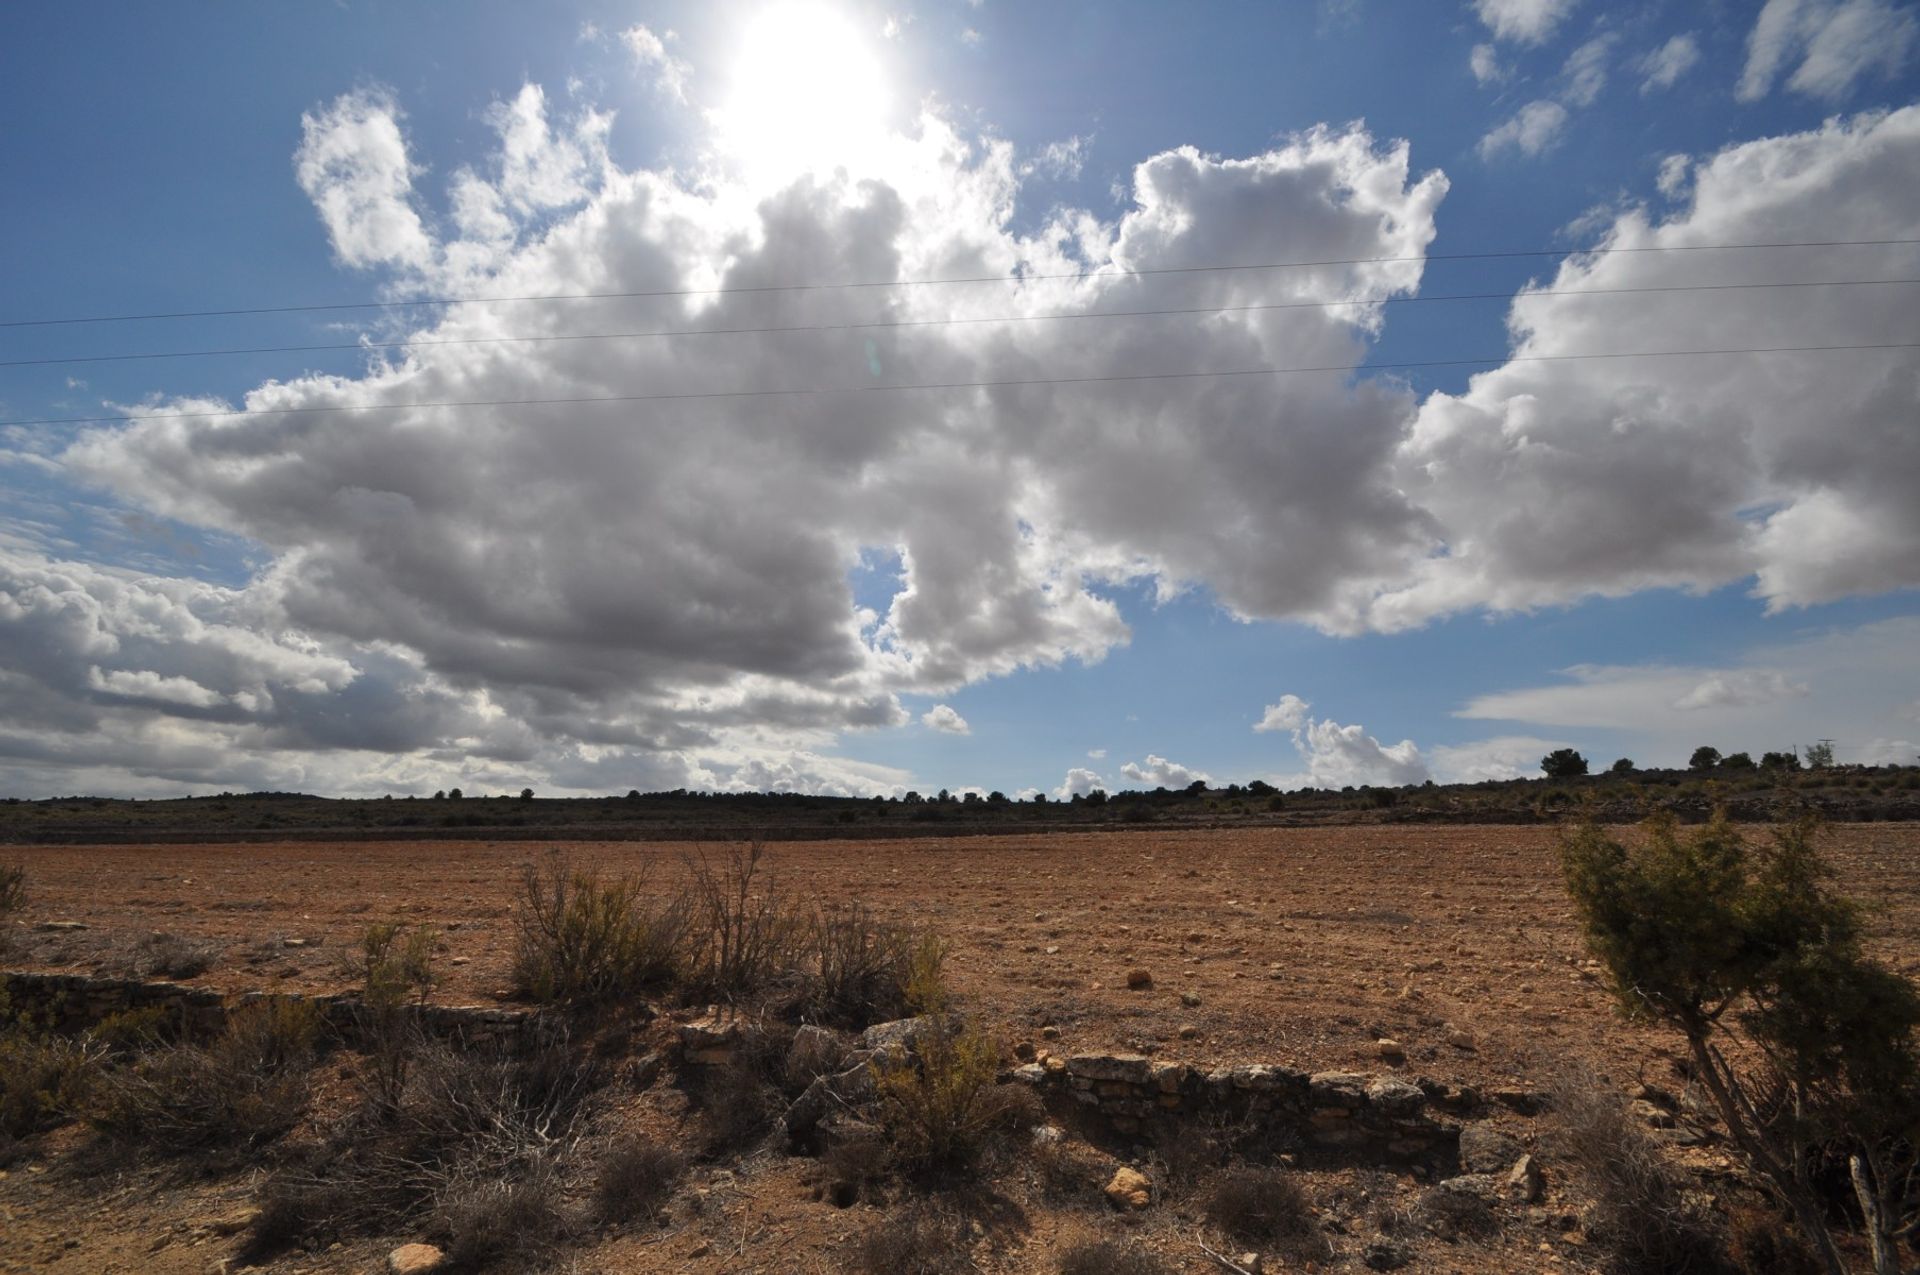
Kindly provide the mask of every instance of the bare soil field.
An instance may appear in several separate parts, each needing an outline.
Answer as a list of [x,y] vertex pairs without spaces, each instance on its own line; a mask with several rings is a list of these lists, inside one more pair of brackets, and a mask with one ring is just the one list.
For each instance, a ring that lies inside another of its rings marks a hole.
[[[778,843],[768,851],[778,886],[800,900],[863,901],[884,916],[926,924],[951,939],[950,977],[966,1011],[1008,1045],[1042,1042],[1060,1052],[1137,1052],[1202,1066],[1261,1061],[1308,1070],[1386,1070],[1484,1089],[1541,1089],[1569,1062],[1586,1062],[1616,1083],[1674,1086],[1675,1041],[1620,1020],[1583,952],[1559,878],[1551,828],[1511,826],[1368,826]],[[218,989],[338,990],[351,984],[347,961],[371,920],[432,924],[441,932],[439,1002],[492,1004],[506,998],[519,871],[554,848],[528,842],[298,842],[284,844],[21,846],[0,857],[25,865],[31,890],[9,964],[18,969],[125,974],[139,941],[158,932],[216,946],[213,965],[190,982]],[[0,1228],[12,1232],[0,1269],[203,1271],[222,1248],[206,1220],[242,1197],[240,1188],[134,1180],[55,1190],[43,1163],[0,1174]],[[858,1218],[811,1200],[802,1170],[775,1164],[757,1176],[729,1171],[698,1189],[725,1201],[726,1237],[695,1227],[654,1236],[612,1235],[569,1258],[578,1270],[827,1270]],[[1920,824],[1833,826],[1822,839],[1843,891],[1869,904],[1875,953],[1908,976],[1920,975]],[[569,845],[572,862],[673,887],[695,845],[621,842]],[[1534,1269],[1526,1242],[1413,1266],[1415,1270]],[[1036,1258],[1059,1228],[1078,1224],[1047,1215],[989,1270],[1048,1270]],[[377,1270],[375,1250],[351,1245],[324,1254],[296,1254],[274,1270]],[[1190,1241],[1162,1237],[1181,1270],[1217,1269]],[[1556,1269],[1582,1269],[1579,1249],[1540,1242]],[[1390,1067],[1375,1050],[1382,1036],[1400,1042],[1406,1058]],[[1128,988],[1133,969],[1149,971],[1151,986]],[[1531,1138],[1530,1121],[1513,1116],[1514,1136]]]

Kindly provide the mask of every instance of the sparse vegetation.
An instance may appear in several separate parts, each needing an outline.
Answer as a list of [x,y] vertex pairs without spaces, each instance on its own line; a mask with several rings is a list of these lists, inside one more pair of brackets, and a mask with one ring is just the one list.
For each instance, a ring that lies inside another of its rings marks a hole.
[[616,1143],[601,1156],[594,1188],[594,1213],[602,1223],[622,1223],[642,1218],[663,1203],[677,1187],[687,1167],[684,1154],[645,1137],[629,1136]]
[[95,1126],[114,1138],[169,1154],[260,1146],[288,1132],[305,1113],[309,1097],[309,1076],[319,1041],[319,1016],[310,1003],[282,998],[239,1007],[230,1013],[223,1031],[209,1043],[163,1046],[140,1057],[129,1066],[103,1073],[92,1109]]
[[1174,1268],[1149,1250],[1137,1244],[1110,1239],[1080,1241],[1069,1245],[1059,1255],[1058,1275],[1173,1275]]
[[765,861],[765,847],[757,840],[745,845],[731,844],[717,856],[698,854],[687,859],[693,938],[686,977],[694,995],[736,1004],[764,988],[776,974],[795,969],[802,932],[802,917],[784,896]]
[[104,1068],[104,1052],[89,1041],[36,1032],[17,1022],[0,1029],[0,1144],[27,1137],[70,1119],[82,1109],[94,1091]]
[[977,1269],[970,1258],[971,1241],[965,1218],[929,1202],[917,1201],[876,1221],[855,1245],[850,1265],[864,1275],[956,1275]]
[[911,929],[878,920],[866,906],[856,901],[845,906],[815,909],[808,921],[804,937],[814,963],[816,978],[811,999],[812,1014],[819,1020],[851,1027],[900,1017],[908,1008],[910,987],[919,971],[922,938]]
[[977,1027],[961,1025],[942,1015],[920,1033],[912,1059],[875,1060],[874,1067],[883,1123],[901,1164],[921,1170],[963,1169],[975,1162],[986,1149],[992,1134],[1005,1126],[1010,1114],[994,1094],[998,1060],[995,1044]]
[[196,977],[211,968],[219,958],[221,950],[217,944],[196,941],[166,932],[155,932],[141,939],[136,946],[133,956],[133,967],[140,975],[151,978],[180,979]]
[[1315,1226],[1310,1200],[1288,1172],[1281,1167],[1238,1164],[1220,1170],[1209,1179],[1202,1191],[1202,1210],[1208,1221],[1238,1242],[1250,1245],[1272,1245],[1287,1241],[1297,1241],[1312,1234]]
[[632,878],[604,879],[596,872],[574,868],[557,851],[540,864],[528,864],[523,872],[515,919],[514,981],[521,993],[538,1002],[585,1006],[629,998],[670,981],[679,972],[682,945],[687,933],[687,908],[678,900],[657,901],[648,894],[643,881]]

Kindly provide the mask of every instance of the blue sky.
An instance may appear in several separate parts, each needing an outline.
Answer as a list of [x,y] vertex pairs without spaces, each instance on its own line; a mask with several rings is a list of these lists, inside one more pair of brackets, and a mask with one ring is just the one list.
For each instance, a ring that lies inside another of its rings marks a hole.
[[[1577,0],[1195,6],[741,0],[740,4],[366,4],[206,10],[74,5],[10,10],[3,23],[5,319],[721,287],[699,298],[371,308],[0,329],[0,787],[23,794],[295,788],[344,794],[467,787],[587,792],[657,787],[1066,791],[1185,782],[1378,783],[1527,774],[1551,745],[1674,765],[1698,742],[1757,751],[1832,737],[1842,759],[1910,761],[1920,752],[1920,445],[1912,348],[1583,362],[1569,353],[1906,344],[1920,339],[1914,293],[1920,233],[1920,14],[1895,0],[1613,5]],[[1089,386],[367,412],[345,406],[1036,378],[1093,377]],[[357,350],[29,365],[20,361],[361,340],[464,341],[379,355]],[[908,322],[912,329],[526,343],[499,338],[650,329]],[[1380,371],[1107,385],[1114,376],[1351,362]],[[984,276],[1001,283],[782,291],[788,285]],[[1380,306],[1250,311],[1250,305],[1392,295]],[[1075,321],[1038,317],[1140,307],[1191,314]],[[1716,243],[1875,243],[1865,247],[1724,251]],[[1407,370],[1391,364],[1516,355],[1518,363]],[[1461,254],[1597,248],[1637,251],[1459,260]],[[1192,268],[1365,259],[1303,272]],[[298,407],[296,415],[178,415]]]

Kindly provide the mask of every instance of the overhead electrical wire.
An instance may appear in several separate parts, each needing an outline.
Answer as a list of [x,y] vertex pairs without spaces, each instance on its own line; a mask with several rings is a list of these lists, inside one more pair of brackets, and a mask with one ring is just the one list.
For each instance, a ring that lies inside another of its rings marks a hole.
[[1411,370],[1450,367],[1652,358],[1771,355],[1855,351],[1920,350],[1920,341],[1823,345],[1572,353],[1551,355],[1497,355],[1485,357],[1323,365],[936,382],[568,396],[519,399],[425,401],[135,414],[0,421],[0,428],[39,426],[142,423],[158,421],[283,416],[320,413],[584,405],[866,394],[870,393],[993,389],[1253,377],[1322,373]]
[[1623,246],[1583,249],[1546,249],[1420,254],[1274,262],[972,276],[899,280],[843,281],[604,292],[482,297],[468,296],[74,316],[54,318],[0,320],[0,328],[24,328],[103,323],[442,306],[685,297],[978,284],[997,284],[1312,268],[1335,266],[1562,257],[1592,257],[1625,254],[1920,245],[1920,238]]
[[410,339],[138,352],[0,360],[0,368],[299,353],[392,350],[460,346],[782,334],[837,331],[895,330],[972,325],[1249,313],[1419,303],[1512,300],[1535,297],[1574,297],[1832,287],[1837,288],[1916,285],[1920,278],[1756,282],[1569,289],[1384,296],[1317,301],[1306,300],[1235,305],[934,318],[716,328],[681,328],[595,333],[567,333]]

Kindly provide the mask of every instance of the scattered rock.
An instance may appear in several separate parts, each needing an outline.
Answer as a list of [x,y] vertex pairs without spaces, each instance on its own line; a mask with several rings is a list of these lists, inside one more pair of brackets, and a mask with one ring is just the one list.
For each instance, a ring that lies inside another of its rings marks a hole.
[[251,1227],[261,1215],[261,1209],[256,1206],[244,1206],[210,1221],[208,1225],[213,1234],[221,1236],[229,1236],[237,1234]]
[[1467,1124],[1460,1130],[1459,1141],[1460,1164],[1464,1172],[1471,1174],[1503,1173],[1523,1156],[1524,1150],[1517,1140],[1506,1134],[1481,1124]]
[[1248,1275],[1263,1275],[1264,1269],[1263,1257],[1258,1252],[1247,1252],[1238,1255],[1233,1261]]
[[931,1025],[928,1019],[920,1016],[873,1025],[862,1033],[859,1042],[861,1049],[875,1050],[890,1049],[896,1047],[911,1049],[915,1047],[920,1034]]
[[839,1069],[840,1060],[846,1051],[842,1042],[834,1033],[818,1026],[809,1024],[797,1029],[785,1061],[788,1074],[795,1077],[814,1076]]
[[1462,1028],[1455,1027],[1448,1030],[1446,1034],[1446,1040],[1448,1044],[1458,1049],[1471,1052],[1477,1050],[1477,1043],[1473,1034]]
[[1495,1101],[1522,1115],[1538,1115],[1547,1105],[1545,1095],[1538,1091],[1516,1088],[1504,1088],[1490,1091],[1489,1096]]
[[1057,1126],[1049,1125],[1034,1126],[1031,1135],[1032,1144],[1037,1147],[1052,1146],[1060,1144],[1065,1141],[1066,1135],[1063,1129]]
[[1035,1046],[1029,1041],[1021,1041],[1015,1044],[1013,1051],[1015,1058],[1024,1063],[1036,1062],[1037,1051]]
[[1373,1051],[1381,1060],[1393,1064],[1405,1061],[1405,1049],[1397,1040],[1382,1037],[1374,1042]]
[[1180,1001],[1183,1006],[1191,1008],[1201,1006],[1201,997],[1196,993],[1189,991],[1180,993]]
[[1150,971],[1142,967],[1137,967],[1126,971],[1126,986],[1131,990],[1142,990],[1151,988],[1153,984],[1153,977]]
[[1524,1154],[1514,1164],[1508,1175],[1506,1185],[1509,1198],[1521,1204],[1537,1204],[1544,1197],[1545,1185],[1544,1173],[1532,1155]]
[[1654,1102],[1644,1099],[1636,1099],[1629,1103],[1629,1110],[1631,1114],[1651,1128],[1660,1129],[1672,1128],[1675,1123],[1673,1114]]
[[1178,1028],[1178,1034],[1181,1039],[1186,1040],[1197,1039],[1201,1034],[1200,1029],[1194,1024],[1184,1024]]
[[303,948],[308,946],[308,939],[297,937],[288,937],[283,939],[282,943],[283,947],[293,949]]
[[426,1273],[440,1270],[445,1264],[444,1254],[438,1247],[423,1243],[409,1243],[392,1250],[388,1256],[388,1269],[391,1275],[426,1275]]
[[1144,1209],[1150,1205],[1152,1198],[1152,1182],[1146,1175],[1133,1168],[1123,1166],[1116,1170],[1104,1189],[1105,1197],[1117,1207],[1125,1209]]
[[46,932],[60,932],[83,931],[89,928],[86,923],[68,920],[51,920],[36,923],[33,928],[37,931]]
[[1058,1027],[1053,1025],[1046,1025],[1041,1028],[1041,1035],[1043,1039],[1051,1041],[1060,1039],[1060,1031]]

